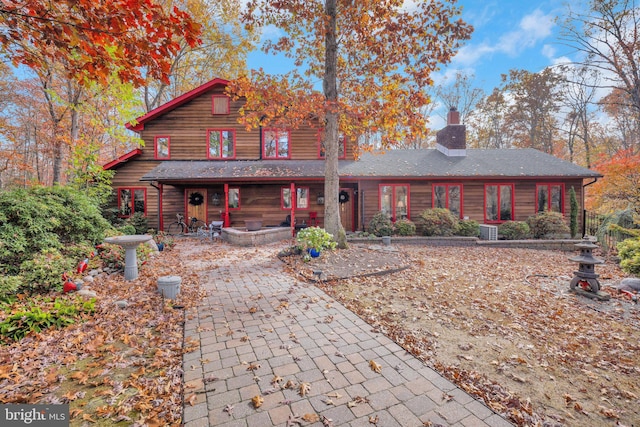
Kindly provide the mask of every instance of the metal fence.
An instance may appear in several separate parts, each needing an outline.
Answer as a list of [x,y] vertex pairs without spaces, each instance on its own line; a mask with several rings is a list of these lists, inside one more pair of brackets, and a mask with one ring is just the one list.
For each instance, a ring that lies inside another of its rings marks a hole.
[[[617,243],[621,242],[626,239],[635,237],[633,235],[617,230],[610,230],[607,224],[608,216],[598,214],[584,210],[583,213],[583,235],[595,236],[604,251],[616,251]],[[624,224],[624,223],[620,226],[631,228],[634,223]]]

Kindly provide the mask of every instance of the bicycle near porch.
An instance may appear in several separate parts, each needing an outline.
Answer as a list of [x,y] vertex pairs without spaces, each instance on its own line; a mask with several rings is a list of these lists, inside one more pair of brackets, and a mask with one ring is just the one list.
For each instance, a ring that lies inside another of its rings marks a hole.
[[169,225],[167,229],[167,234],[175,235],[178,234],[197,234],[202,227],[207,228],[208,226],[205,222],[195,217],[189,218],[189,223],[185,222],[184,214],[176,213],[176,220]]

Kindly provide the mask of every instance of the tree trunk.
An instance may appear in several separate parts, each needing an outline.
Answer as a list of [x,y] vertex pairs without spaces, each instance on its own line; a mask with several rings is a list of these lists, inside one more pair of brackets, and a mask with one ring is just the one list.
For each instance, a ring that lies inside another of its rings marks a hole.
[[338,97],[337,82],[337,50],[336,19],[337,11],[336,0],[325,0],[325,10],[328,21],[326,29],[325,44],[325,71],[323,87],[327,109],[324,137],[325,149],[325,227],[326,231],[333,235],[339,248],[347,248],[346,235],[341,223],[339,209],[338,135],[338,124],[337,101]]

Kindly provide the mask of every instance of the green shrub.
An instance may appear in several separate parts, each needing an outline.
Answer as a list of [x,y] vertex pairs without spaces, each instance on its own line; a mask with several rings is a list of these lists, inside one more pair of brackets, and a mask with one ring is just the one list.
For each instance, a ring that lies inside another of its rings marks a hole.
[[18,276],[0,276],[0,301],[7,302],[5,301],[10,301],[20,287],[23,281],[22,277]]
[[569,225],[571,237],[574,238],[578,235],[578,213],[579,205],[577,199],[576,193],[573,187],[571,187],[569,192],[570,198],[570,227]]
[[617,244],[618,254],[621,260],[620,265],[623,271],[640,277],[640,238],[633,238],[631,239],[627,239]]
[[480,234],[480,230],[479,223],[475,220],[462,220],[459,221],[454,234],[459,236],[474,237],[478,237]]
[[298,231],[296,238],[299,247],[304,250],[309,249],[315,249],[319,251],[326,249],[336,249],[336,243],[331,235],[322,228],[316,227],[308,227]]
[[456,231],[458,224],[458,220],[448,209],[440,208],[435,208],[431,209],[427,209],[420,214],[418,222],[422,235],[427,236],[452,236]]
[[130,234],[146,234],[148,230],[148,221],[146,216],[143,213],[137,212],[130,218],[129,217],[128,224],[134,227],[134,233]]
[[131,224],[126,224],[118,228],[118,231],[123,235],[132,235],[137,234],[136,231],[135,226],[134,226]]
[[530,234],[530,228],[527,222],[521,221],[506,221],[498,226],[498,234],[503,238],[507,240],[519,240],[527,238]]
[[415,223],[408,219],[400,219],[395,222],[394,226],[395,234],[402,236],[412,236],[416,234],[416,227]]
[[393,225],[390,218],[386,213],[380,211],[375,214],[371,220],[368,225],[367,232],[374,235],[379,237],[384,236],[391,236],[393,233]]
[[0,323],[0,338],[5,342],[17,341],[23,338],[30,333],[39,333],[46,329],[55,327],[60,328],[73,323],[80,318],[95,311],[95,299],[87,300],[80,298],[69,300],[60,298],[52,301],[51,299],[34,300],[30,305],[18,311],[13,313]]
[[557,212],[551,211],[544,211],[530,217],[526,221],[534,238],[548,238],[556,235],[569,234],[570,232],[569,228],[565,222],[563,215]]
[[102,262],[104,266],[110,268],[114,269],[119,270],[124,268],[125,254],[125,249],[118,245],[105,243],[97,246],[98,256]]
[[101,242],[105,231],[111,225],[102,217],[94,200],[71,188],[55,186],[53,187],[37,187],[7,191],[0,191],[0,274],[17,275],[23,262],[32,258],[44,249],[58,249],[63,253],[68,245],[76,243],[85,243],[91,245]]
[[62,290],[63,283],[62,278],[63,273],[71,271],[75,266],[76,261],[64,256],[58,249],[46,249],[35,255],[32,259],[24,261],[20,266],[20,275],[23,279],[22,285],[17,291],[30,294],[35,293],[45,293],[54,290]]

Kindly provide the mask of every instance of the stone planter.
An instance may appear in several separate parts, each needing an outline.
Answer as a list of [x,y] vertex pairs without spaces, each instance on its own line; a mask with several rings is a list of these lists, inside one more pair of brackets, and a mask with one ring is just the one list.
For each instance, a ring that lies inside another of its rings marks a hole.
[[162,294],[164,298],[171,299],[175,299],[180,292],[181,276],[163,276],[158,278],[157,283],[158,291]]
[[389,236],[383,236],[381,237],[383,245],[390,245],[391,243],[391,237]]
[[250,219],[252,220],[245,220],[245,226],[247,231],[257,231],[261,229],[262,227],[262,220],[254,219]]

